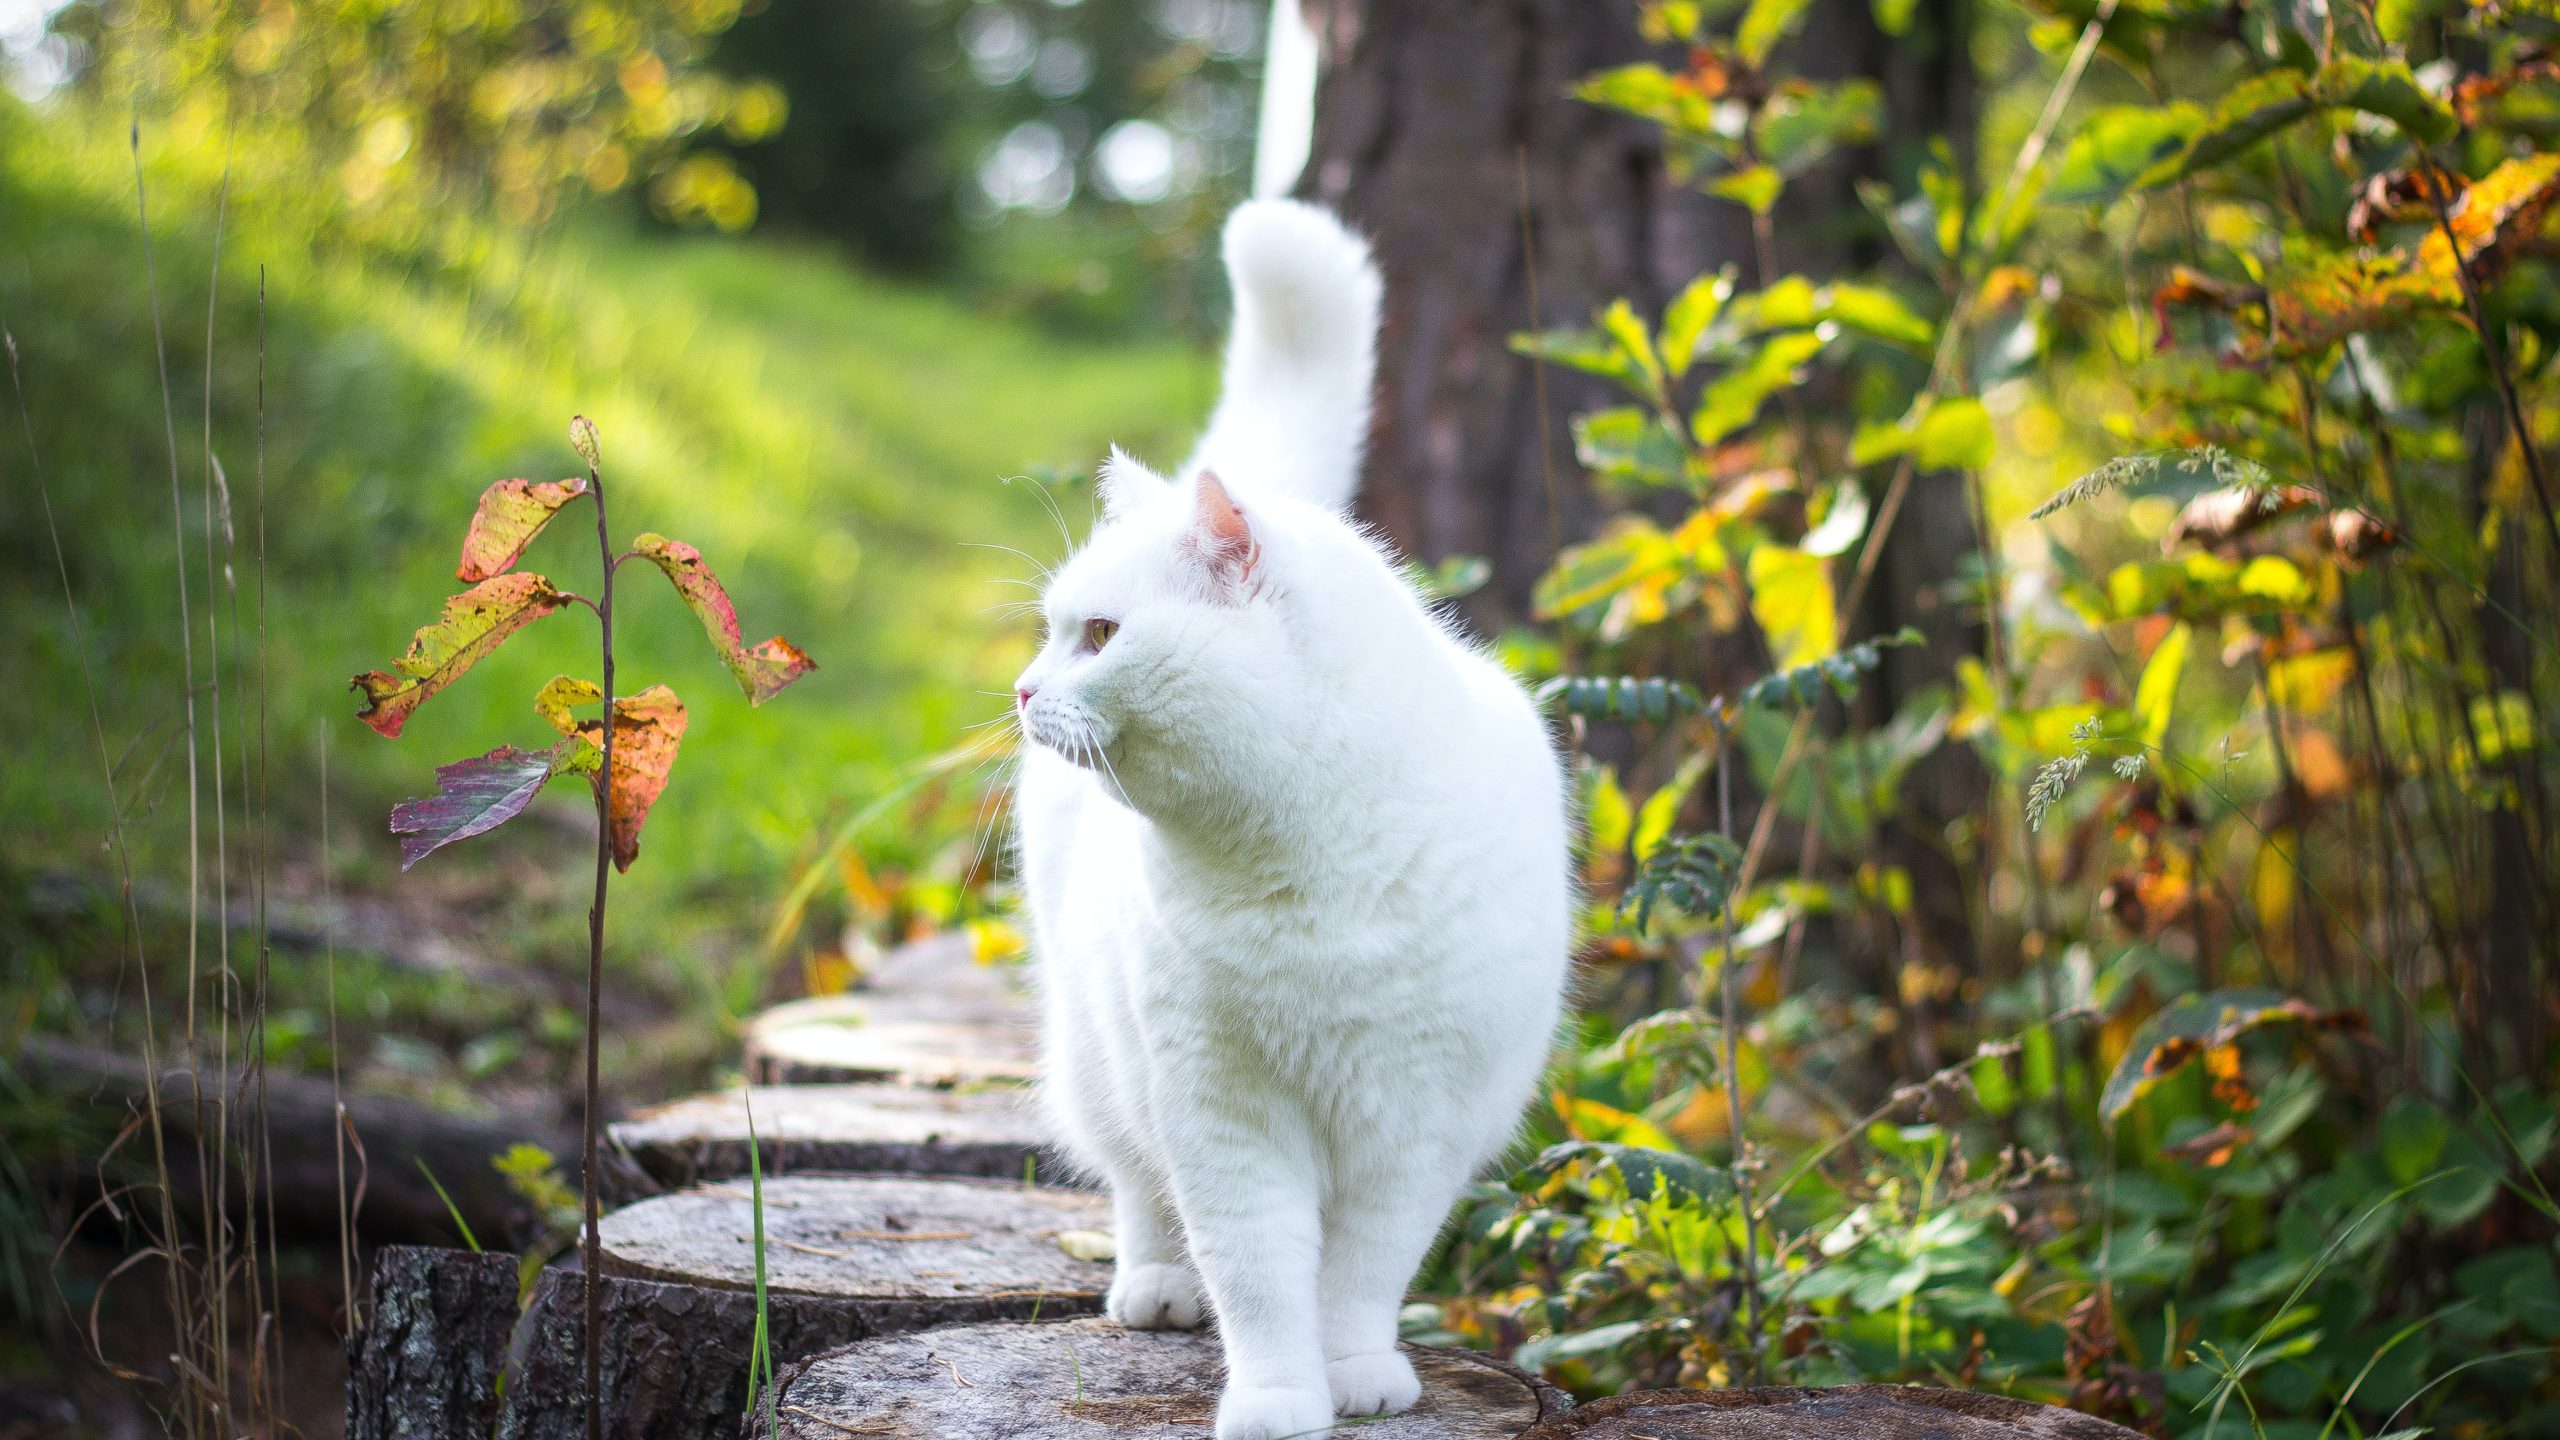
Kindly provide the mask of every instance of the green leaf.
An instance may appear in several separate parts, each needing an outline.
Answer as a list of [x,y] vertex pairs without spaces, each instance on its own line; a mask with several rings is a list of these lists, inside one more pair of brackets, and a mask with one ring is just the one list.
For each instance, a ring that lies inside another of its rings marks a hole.
[[1602,1165],[1616,1171],[1630,1196],[1645,1199],[1661,1196],[1689,1204],[1722,1204],[1735,1195],[1729,1175],[1682,1152],[1576,1139],[1548,1147],[1514,1179],[1515,1187],[1532,1188],[1569,1168],[1587,1165]]
[[1536,1337],[1518,1346],[1512,1356],[1512,1363],[1524,1370],[1538,1372],[1560,1361],[1610,1353],[1625,1344],[1645,1328],[1647,1321],[1623,1321],[1581,1330]]
[[1645,858],[1619,900],[1618,912],[1622,919],[1632,909],[1634,929],[1640,934],[1648,929],[1656,905],[1666,905],[1683,914],[1710,921],[1722,915],[1730,903],[1741,860],[1740,848],[1728,837],[1716,832],[1668,838],[1657,844]]
[[1628,359],[1635,373],[1643,378],[1652,394],[1660,394],[1664,381],[1663,367],[1643,320],[1637,315],[1629,302],[1621,298],[1611,302],[1599,316],[1600,329]]
[[1925,351],[1937,341],[1937,325],[1914,311],[1891,291],[1874,284],[1844,281],[1823,286],[1816,296],[1818,318],[1835,321],[1845,328],[1906,348]]
[[1908,33],[1916,8],[1917,0],[1872,0],[1871,11],[1878,28],[1889,36],[1900,37]]
[[1685,682],[1657,677],[1609,676],[1560,676],[1541,684],[1535,695],[1541,705],[1560,700],[1566,713],[1588,719],[1662,722],[1704,712],[1709,706],[1696,689]]
[[1674,485],[1682,481],[1686,455],[1680,437],[1654,413],[1632,405],[1606,408],[1574,417],[1572,425],[1577,460],[1587,469],[1604,476],[1658,486]]
[[1786,176],[1800,176],[1824,161],[1842,147],[1869,143],[1877,139],[1883,113],[1883,93],[1873,81],[1856,79],[1825,86],[1793,81],[1778,88],[1754,120],[1752,134],[1757,153]]
[[1633,387],[1640,377],[1630,358],[1620,347],[1594,329],[1558,329],[1539,333],[1520,332],[1510,336],[1509,349],[1518,354]]
[[396,739],[411,712],[486,657],[517,630],[570,602],[544,576],[514,571],[491,578],[446,601],[440,620],[417,631],[408,649],[391,671],[372,671],[355,677],[350,685],[364,693],[365,703],[358,718],[382,735]]
[[1980,470],[1989,464],[1994,452],[1993,434],[1987,410],[1978,399],[1962,396],[1933,406],[1921,423],[1913,445],[1916,462],[1922,470]]
[[2105,107],[2092,113],[2070,140],[2045,198],[2056,204],[2105,206],[2117,199],[2152,167],[2180,151],[2206,121],[2202,110],[2184,102],[2164,107],[2126,105]]
[[1776,672],[1756,680],[1742,692],[1741,704],[1772,707],[1811,704],[1820,698],[1826,686],[1843,701],[1853,697],[1861,675],[1880,666],[1883,650],[1926,643],[1923,634],[1914,627],[1905,627],[1894,634],[1861,641],[1834,654]]
[[1769,337],[1747,363],[1733,368],[1706,387],[1692,419],[1693,436],[1701,446],[1714,446],[1752,423],[1764,403],[1777,392],[1800,381],[1801,368],[1821,350],[1830,337],[1826,330],[1792,332]]
[[2443,1110],[2415,1095],[2403,1094],[2386,1109],[2380,1124],[2381,1159],[2397,1185],[2412,1185],[2434,1171],[2446,1147],[2452,1129]]
[[1750,0],[1736,33],[1735,48],[1745,62],[1755,69],[1763,67],[1776,44],[1795,27],[1808,7],[1811,0]]
[[816,667],[805,653],[778,636],[751,648],[744,645],[736,610],[721,584],[693,546],[654,534],[643,534],[634,541],[632,552],[658,566],[699,620],[750,703],[759,705]]
[[1757,164],[1718,176],[1701,187],[1709,194],[1743,205],[1755,215],[1766,215],[1773,209],[1784,188],[1785,179],[1776,168],[1765,164]]
[[1701,750],[1684,761],[1670,781],[1657,789],[1638,809],[1631,842],[1633,856],[1640,863],[1649,858],[1669,834],[1681,808],[1713,758],[1713,751]]
[[1632,809],[1612,766],[1594,766],[1585,771],[1583,814],[1586,840],[1591,854],[1615,857],[1627,847],[1633,820]]
[[2175,699],[2190,647],[2193,627],[2183,622],[2176,625],[2164,636],[2149,658],[2137,684],[2134,705],[2143,740],[2149,746],[2158,746],[2165,736],[2172,717]]
[[2270,990],[2250,988],[2183,995],[2143,1022],[2102,1092],[2100,1110],[2110,1121],[2116,1118],[2152,1088],[2205,1051],[2271,1025],[2299,1024],[2318,1029],[2351,1029],[2361,1027],[2362,1018],[2350,1011],[2322,1011],[2305,1001]]
[[2135,182],[2143,188],[2156,187],[2221,164],[2310,115],[2329,109],[2352,109],[2384,117],[2424,144],[2448,139],[2459,127],[2455,116],[2423,88],[2404,61],[2343,56],[2312,74],[2290,69],[2273,70],[2248,79],[2232,89],[2178,151],[2151,166]]
[[1676,378],[1683,375],[1693,362],[1700,339],[1722,311],[1734,292],[1735,268],[1729,264],[1712,275],[1702,275],[1691,281],[1666,309],[1659,337],[1660,355],[1669,373]]
[[1761,544],[1751,552],[1747,566],[1751,611],[1765,635],[1776,663],[1787,670],[1807,664],[1833,653],[1837,643],[1836,605],[1827,566],[1821,557],[1785,545]]

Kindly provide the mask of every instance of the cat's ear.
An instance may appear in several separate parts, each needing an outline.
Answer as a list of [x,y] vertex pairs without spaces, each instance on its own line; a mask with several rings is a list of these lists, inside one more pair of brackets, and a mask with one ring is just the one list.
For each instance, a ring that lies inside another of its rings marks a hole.
[[1248,518],[1229,490],[1212,471],[1200,471],[1195,482],[1191,523],[1185,539],[1188,546],[1210,572],[1211,578],[1230,594],[1241,593],[1253,577],[1261,552]]
[[1115,444],[1100,469],[1097,482],[1106,520],[1123,518],[1166,494],[1171,488],[1170,482],[1158,476]]

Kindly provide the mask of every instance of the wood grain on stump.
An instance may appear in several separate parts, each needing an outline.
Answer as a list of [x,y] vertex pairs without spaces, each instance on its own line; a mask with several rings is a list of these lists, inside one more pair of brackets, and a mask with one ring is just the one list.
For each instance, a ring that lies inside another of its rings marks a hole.
[[[1108,1264],[1071,1259],[1056,1242],[1060,1231],[1110,1228],[1110,1203],[1099,1194],[971,1179],[880,1176],[774,1178],[765,1182],[766,1274],[771,1289],[797,1294],[865,1300],[945,1300],[1019,1296],[1026,1314],[1034,1298],[1096,1300],[1109,1280]],[[599,1233],[607,1272],[730,1289],[753,1288],[753,1218],[749,1185],[733,1182],[646,1200],[603,1217]]]
[[[961,1322],[998,1322],[1095,1313],[1111,1271],[1107,1264],[1071,1259],[1056,1242],[1062,1230],[1108,1228],[1109,1206],[1100,1195],[970,1179],[834,1176],[771,1179],[764,1185],[772,1353],[779,1366],[849,1342]],[[737,1181],[643,1201],[604,1217],[604,1402],[608,1435],[638,1440],[694,1440],[735,1435],[747,1401],[746,1381],[755,1322],[751,1187]],[[582,1276],[564,1267],[546,1272],[517,1332],[499,1440],[575,1440],[582,1435]]]
[[371,1323],[350,1341],[347,1433],[351,1440],[481,1440],[489,1434],[497,1408],[498,1384],[516,1315],[518,1272],[514,1255],[391,1245],[378,1253],[371,1279]]
[[888,1080],[929,1087],[1026,1083],[1035,1071],[1035,1024],[1028,1008],[1010,1000],[988,1004],[901,992],[897,995],[848,994],[797,1001],[773,1008],[750,1022],[743,1041],[749,1079],[762,1084],[822,1084]]
[[[876,1084],[758,1086],[752,1092],[753,1119],[763,1171],[769,1178],[800,1172],[869,1172],[1021,1179],[1029,1172],[1045,1177],[1053,1166],[1045,1151],[1045,1129],[1026,1092],[1012,1087],[989,1090],[940,1090]],[[611,1143],[662,1188],[675,1189],[748,1175],[748,1097],[735,1090],[706,1094],[649,1109],[609,1128]]]
[[[776,1407],[782,1440],[945,1440],[948,1436],[1017,1440],[1200,1440],[1212,1422],[1223,1377],[1218,1341],[1208,1333],[1128,1331],[1100,1319],[1056,1323],[956,1326],[862,1342],[818,1356],[785,1374]],[[1366,1440],[1514,1440],[1568,1404],[1560,1392],[1492,1358],[1465,1351],[1407,1347],[1424,1387],[1421,1402],[1402,1416],[1360,1421],[1352,1432]]]
[[1831,1388],[1772,1387],[1715,1391],[1654,1391],[1615,1396],[1584,1405],[1535,1427],[1522,1440],[2140,1440],[2135,1432],[2088,1415],[2001,1396],[1919,1387],[1855,1385]]

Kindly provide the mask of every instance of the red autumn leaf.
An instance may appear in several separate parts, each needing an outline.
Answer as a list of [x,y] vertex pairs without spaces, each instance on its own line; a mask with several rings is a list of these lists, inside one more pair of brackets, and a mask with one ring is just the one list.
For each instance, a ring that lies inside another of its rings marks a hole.
[[365,693],[365,705],[358,717],[383,736],[397,738],[409,713],[491,652],[513,632],[566,604],[566,597],[539,574],[511,573],[492,578],[446,600],[440,620],[417,631],[406,653],[390,671],[371,671],[353,678],[351,686]]
[[[616,699],[609,812],[613,856],[618,869],[627,870],[637,855],[639,834],[651,806],[666,786],[676,752],[690,720],[679,698],[667,687],[660,685]],[[569,708],[601,701],[601,688],[590,682],[561,675],[545,685],[535,701],[537,711],[568,738],[562,745],[579,747],[576,756],[564,762],[564,769],[581,766],[591,775],[600,767],[603,732],[600,721],[574,719]]]
[[390,832],[401,837],[403,871],[442,846],[487,832],[522,812],[550,778],[579,769],[576,751],[584,748],[584,741],[565,740],[546,753],[505,746],[481,756],[437,767],[437,794],[400,803],[391,811]]
[[760,705],[816,666],[805,653],[778,636],[751,648],[745,646],[734,605],[695,547],[654,534],[643,534],[634,541],[633,552],[658,566],[698,618],[751,703]]
[[534,483],[517,477],[500,481],[483,492],[462,546],[456,577],[467,582],[478,582],[508,571],[554,515],[570,501],[589,492],[585,477],[573,477],[559,481]]

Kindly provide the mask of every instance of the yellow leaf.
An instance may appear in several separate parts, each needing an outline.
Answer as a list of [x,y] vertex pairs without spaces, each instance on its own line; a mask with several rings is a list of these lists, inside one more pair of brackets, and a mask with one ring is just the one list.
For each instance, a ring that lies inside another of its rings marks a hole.
[[2193,631],[2189,625],[2180,622],[2163,637],[2146,664],[2137,685],[2134,709],[2142,727],[2143,740],[2156,747],[2164,737],[2173,713],[2175,697],[2189,651]]
[[1001,920],[984,919],[970,922],[967,927],[973,960],[980,966],[1011,962],[1022,957],[1027,949],[1025,938],[1015,927]]
[[1628,842],[1633,820],[1630,804],[1618,781],[1613,767],[1603,765],[1587,770],[1584,819],[1589,850],[1592,855],[1614,857],[1621,853]]
[[1552,1096],[1559,1116],[1570,1134],[1579,1139],[1676,1152],[1681,1147],[1659,1127],[1643,1116],[1595,1101],[1558,1091]]
[[1824,560],[1787,545],[1764,544],[1752,550],[1747,567],[1752,612],[1767,638],[1775,667],[1785,669],[1810,663],[1833,653],[1838,640],[1834,595]]
[[1681,806],[1703,773],[1713,751],[1700,750],[1683,763],[1672,779],[1654,792],[1639,809],[1633,830],[1632,853],[1639,863],[1646,859],[1670,832]]

